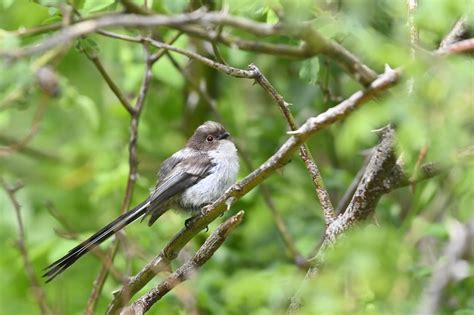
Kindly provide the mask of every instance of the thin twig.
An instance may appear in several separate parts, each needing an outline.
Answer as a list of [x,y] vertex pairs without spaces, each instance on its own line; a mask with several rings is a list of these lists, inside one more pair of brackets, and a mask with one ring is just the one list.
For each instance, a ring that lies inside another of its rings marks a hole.
[[[151,80],[152,76],[150,55],[149,50],[146,44],[144,44],[145,60],[145,66],[144,77],[136,103],[133,109],[133,113],[131,118],[130,127],[129,154],[129,173],[123,202],[120,211],[121,214],[125,212],[130,206],[131,199],[136,181],[138,176],[137,171],[138,162],[137,155],[137,150],[138,128],[139,120]],[[87,303],[85,314],[93,314],[96,304],[101,292],[109,271],[108,265],[104,263],[94,283],[92,293]],[[111,265],[118,249],[119,243],[117,237],[108,253],[110,263]]]
[[95,52],[90,52],[86,49],[82,49],[82,52],[86,55],[88,59],[92,61],[112,91],[116,96],[120,102],[130,115],[133,115],[134,111],[129,101],[119,87],[114,82],[111,77],[105,69],[100,60]]
[[131,307],[135,314],[142,314],[148,311],[151,307],[156,302],[178,285],[188,279],[195,274],[196,270],[209,260],[215,252],[223,243],[231,232],[242,222],[244,211],[241,210],[235,215],[229,218],[216,229],[207,239],[193,257],[186,262],[179,268],[165,279],[157,286],[134,302]]
[[[265,204],[266,203],[267,207],[272,213],[272,218],[274,219],[277,229],[293,260],[298,267],[307,270],[308,264],[306,259],[298,250],[293,239],[290,234],[286,225],[281,215],[276,208],[275,204],[272,199],[270,191],[266,185],[262,183],[260,187]],[[205,90],[201,88],[185,70],[178,63],[171,54],[166,54],[175,68],[180,72],[190,85],[206,103],[214,114],[216,115],[219,121],[223,121],[223,117],[219,112],[217,108],[216,103]],[[253,171],[254,169],[253,165],[245,150],[236,143],[236,146],[241,157],[247,167],[249,172]]]
[[[182,31],[186,31],[182,28],[195,24],[199,24],[203,26],[210,24],[218,26],[228,26],[243,30],[257,36],[284,35],[301,39],[305,42],[303,55],[309,56],[319,54],[326,55],[335,61],[345,69],[347,73],[365,86],[375,79],[376,73],[363,63],[353,54],[339,44],[324,37],[307,23],[303,22],[295,26],[290,26],[282,24],[272,25],[255,21],[237,16],[233,16],[222,12],[209,12],[197,11],[186,14],[181,14],[173,16],[151,15],[149,9],[132,6],[138,13],[147,15],[123,14],[105,16],[92,20],[83,21],[64,28],[56,34],[37,44],[31,45],[15,51],[6,51],[0,52],[0,56],[15,59],[40,53],[59,45],[70,42],[76,38],[98,31],[103,28],[120,26],[125,27],[146,28],[162,26],[173,27]],[[223,38],[217,33],[218,38]]]
[[49,97],[45,95],[40,96],[40,101],[37,107],[32,120],[31,126],[27,134],[21,139],[15,143],[10,145],[6,147],[0,147],[0,157],[8,156],[20,150],[28,144],[34,137],[38,133],[40,125],[44,117],[45,111],[46,113]]
[[236,68],[219,63],[191,51],[175,47],[149,38],[146,38],[142,40],[148,42],[152,45],[156,47],[165,49],[179,53],[188,57],[199,61],[205,64],[210,67],[234,77],[243,78],[254,78],[256,74],[255,72]]
[[346,209],[350,202],[351,201],[356,189],[359,184],[361,179],[365,172],[365,170],[367,166],[370,159],[370,157],[365,159],[365,161],[363,166],[361,167],[349,186],[346,190],[343,196],[339,201],[337,205],[336,211],[336,215],[341,214]]
[[[167,51],[166,49],[160,49],[159,51],[151,56],[150,55],[150,60],[151,64],[153,64],[159,60]],[[180,32],[177,32],[176,35],[169,40],[168,45],[172,45],[175,41],[179,39],[179,37],[184,33]]]
[[[305,143],[300,147],[299,154],[305,165],[310,175],[322,208],[323,210],[326,226],[330,224],[334,220],[335,216],[334,208],[333,207],[319,170],[314,160],[306,143]],[[259,84],[272,98],[278,105],[282,113],[286,120],[290,130],[294,131],[298,129],[296,122],[289,108],[290,104],[285,101],[283,97],[279,94],[269,81],[255,65],[251,64],[248,68],[257,73],[255,79]]]
[[287,140],[270,158],[242,180],[234,185],[204,211],[201,215],[175,235],[165,248],[136,275],[130,278],[128,282],[118,291],[114,292],[114,298],[108,309],[108,313],[112,314],[128,302],[129,297],[136,293],[160,271],[169,266],[170,261],[176,258],[180,250],[200,231],[227,209],[228,200],[237,200],[261,183],[278,169],[286,165],[291,157],[300,146],[315,133],[346,117],[368,100],[397,83],[400,75],[399,71],[387,68],[385,73],[381,75],[365,89],[356,93],[338,105],[317,116],[309,119],[297,130]]
[[[307,260],[300,252],[297,248],[294,240],[290,233],[288,228],[282,216],[276,207],[275,202],[274,202],[269,188],[265,183],[261,183],[259,187],[263,197],[264,201],[271,213],[279,234],[287,248],[294,262],[300,269],[305,270],[310,266]],[[249,172],[251,172],[255,169],[251,160],[245,150],[240,146],[236,144],[239,153],[242,159],[247,167]]]
[[[302,292],[304,292],[304,287],[308,284],[310,279],[314,278],[324,261],[325,251],[333,245],[338,239],[340,235],[352,227],[358,222],[367,218],[369,215],[374,213],[376,206],[382,195],[386,194],[398,188],[410,185],[411,181],[397,160],[394,148],[394,143],[395,131],[389,126],[378,130],[381,137],[380,142],[373,153],[349,205],[346,210],[338,215],[332,224],[326,228],[325,237],[321,249],[313,260],[313,266],[308,270],[307,274],[300,287],[291,299],[287,314],[292,315],[299,313],[302,302]],[[420,172],[414,180],[419,181],[427,179],[439,174],[440,169],[433,166],[424,165],[420,168]]]
[[391,174],[392,170],[396,164],[395,154],[393,149],[394,139],[394,130],[389,126],[381,130],[381,141],[371,158],[363,176],[351,201],[346,211],[338,215],[334,221],[326,228],[324,241],[321,247],[313,261],[314,266],[309,269],[302,283],[296,293],[291,297],[289,306],[287,311],[287,315],[295,315],[299,313],[301,306],[303,302],[302,293],[309,282],[316,275],[324,261],[325,250],[335,243],[340,235],[345,231],[354,225],[354,223],[364,219],[374,210],[377,203],[381,196],[389,191],[389,186],[383,181],[388,181],[387,177]]
[[51,310],[47,303],[45,294],[39,283],[34,271],[34,269],[30,259],[26,244],[26,237],[23,223],[21,215],[21,207],[19,203],[16,198],[16,193],[21,187],[21,185],[17,185],[14,187],[9,186],[1,176],[0,178],[0,184],[6,192],[15,211],[16,218],[18,226],[18,238],[17,245],[23,260],[23,262],[26,274],[32,288],[33,294],[42,314],[52,314]]
[[[284,35],[290,37],[295,37],[304,41],[304,44],[299,47],[293,47],[286,45],[279,45],[242,40],[214,32],[210,32],[205,29],[201,29],[185,24],[173,25],[173,27],[194,36],[209,40],[212,42],[219,41],[228,46],[246,50],[263,52],[269,54],[273,54],[294,57],[306,58],[321,54],[326,55],[336,62],[360,83],[366,86],[376,78],[376,73],[366,65],[361,62],[355,55],[336,42],[325,38],[308,23],[304,22],[293,25],[278,24],[276,25],[270,25],[263,23],[259,23],[239,17],[235,17],[228,15],[224,12],[219,12],[223,20],[210,22],[219,25],[228,25],[233,27],[242,29],[259,37],[271,35]],[[121,0],[122,4],[126,7],[129,12],[146,15],[150,15],[155,14],[151,11],[135,5],[132,1],[126,0]]]

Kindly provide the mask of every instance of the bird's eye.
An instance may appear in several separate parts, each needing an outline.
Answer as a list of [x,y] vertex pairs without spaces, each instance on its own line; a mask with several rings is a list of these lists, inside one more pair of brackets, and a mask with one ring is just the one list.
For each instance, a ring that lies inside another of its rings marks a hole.
[[207,142],[211,142],[215,139],[214,138],[212,135],[208,135],[206,139]]

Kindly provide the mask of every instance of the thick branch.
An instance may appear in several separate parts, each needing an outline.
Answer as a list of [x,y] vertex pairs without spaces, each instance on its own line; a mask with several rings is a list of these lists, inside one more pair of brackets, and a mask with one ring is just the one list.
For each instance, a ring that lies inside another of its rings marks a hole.
[[[293,260],[298,267],[306,271],[309,265],[306,259],[298,250],[293,239],[290,234],[286,225],[281,215],[278,211],[273,201],[270,191],[267,186],[262,183],[260,187],[264,201],[271,212],[277,229]],[[208,105],[209,107],[217,117],[219,122],[224,120],[218,110],[215,102],[207,92],[199,86],[199,85],[178,63],[172,56],[171,54],[167,54],[171,62],[175,67],[183,76],[187,80],[190,85]],[[247,165],[249,172],[253,171],[254,167],[248,155],[242,147],[236,144],[236,146],[243,162]]]
[[474,38],[470,38],[470,39],[463,40],[443,47],[439,49],[435,52],[439,55],[444,55],[460,53],[473,52],[474,50]]
[[133,295],[152,279],[156,273],[162,270],[176,257],[181,249],[200,231],[226,210],[226,201],[231,199],[235,200],[240,198],[257,186],[277,170],[285,165],[298,148],[311,136],[316,132],[347,116],[369,99],[395,84],[399,80],[400,72],[388,68],[385,73],[380,76],[364,90],[357,92],[345,101],[321,114],[316,117],[308,119],[298,130],[294,132],[275,154],[249,175],[233,186],[222,196],[206,209],[207,210],[187,227],[182,229],[165,247],[160,254],[149,263],[121,289],[115,293],[114,298],[109,307],[109,313],[113,313],[127,302],[128,296]]
[[[222,12],[210,12],[196,11],[191,13],[172,16],[154,15],[147,9],[132,6],[133,12],[145,15],[126,14],[110,15],[91,20],[83,21],[64,28],[59,32],[40,43],[26,47],[17,51],[9,52],[1,52],[0,55],[12,58],[20,58],[43,52],[54,47],[68,42],[83,35],[98,31],[103,28],[120,26],[125,27],[152,27],[163,26],[174,27],[184,32],[189,31],[188,27],[192,24],[197,24],[204,26],[209,24],[221,26],[229,26],[246,31],[257,36],[284,35],[291,37],[296,37],[306,42],[301,55],[308,56],[319,54],[325,54],[337,62],[352,76],[362,84],[366,86],[376,78],[376,73],[363,63],[354,55],[339,44],[324,37],[307,23],[301,23],[295,27],[282,24],[274,25],[258,22],[237,16],[232,16]],[[270,50],[285,51],[300,54],[300,48],[291,49],[287,47],[273,45]],[[251,48],[252,44],[240,41],[241,45]],[[229,44],[236,41],[228,38],[222,42]],[[258,44],[254,47],[269,49],[271,47]],[[224,38],[216,32],[215,41]]]
[[441,42],[440,44],[440,48],[444,48],[461,40],[468,32],[468,28],[467,21],[466,17],[461,17],[455,24],[451,30],[444,38]]
[[338,236],[352,226],[356,222],[365,219],[369,214],[373,212],[381,196],[389,191],[393,187],[389,180],[392,172],[396,164],[396,156],[394,150],[394,130],[390,127],[386,127],[380,131],[382,139],[375,152],[370,159],[363,176],[349,205],[344,213],[340,214],[334,222],[327,227],[325,241],[327,245],[334,242]]
[[186,262],[179,268],[165,279],[157,286],[133,303],[131,307],[135,314],[142,314],[150,309],[152,305],[162,298],[166,294],[178,285],[191,277],[195,272],[199,268],[210,259],[215,252],[223,243],[227,237],[241,222],[243,218],[244,212],[240,211],[220,225],[208,238],[192,258]]

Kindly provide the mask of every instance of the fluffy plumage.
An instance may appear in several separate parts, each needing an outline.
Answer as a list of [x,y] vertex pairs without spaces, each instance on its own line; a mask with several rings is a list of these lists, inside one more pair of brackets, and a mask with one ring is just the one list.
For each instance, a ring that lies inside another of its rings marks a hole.
[[148,225],[152,225],[161,215],[171,208],[180,209],[190,213],[194,213],[221,196],[235,181],[239,166],[237,151],[234,144],[228,139],[229,135],[222,125],[215,122],[209,121],[198,127],[183,149],[178,151],[162,163],[158,176],[158,181],[155,188],[147,199],[132,209],[120,216],[83,242],[69,251],[66,255],[45,268],[46,283],[52,280],[84,255],[93,247],[98,245],[129,224],[141,217],[143,219],[149,217]]

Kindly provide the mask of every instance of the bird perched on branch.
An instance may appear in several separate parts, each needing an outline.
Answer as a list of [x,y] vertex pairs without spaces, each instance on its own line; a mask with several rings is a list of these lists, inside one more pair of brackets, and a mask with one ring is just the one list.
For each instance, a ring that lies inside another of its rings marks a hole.
[[171,208],[182,210],[190,214],[195,215],[205,206],[215,201],[235,182],[239,167],[239,162],[235,145],[229,138],[229,134],[222,125],[216,122],[209,121],[199,126],[183,148],[164,161],[160,169],[156,186],[147,199],[132,209],[120,216],[83,242],[69,251],[66,255],[45,268],[44,276],[47,282],[51,281],[94,247],[101,243],[129,224],[140,218],[149,218],[148,225],[150,226],[163,214]]

